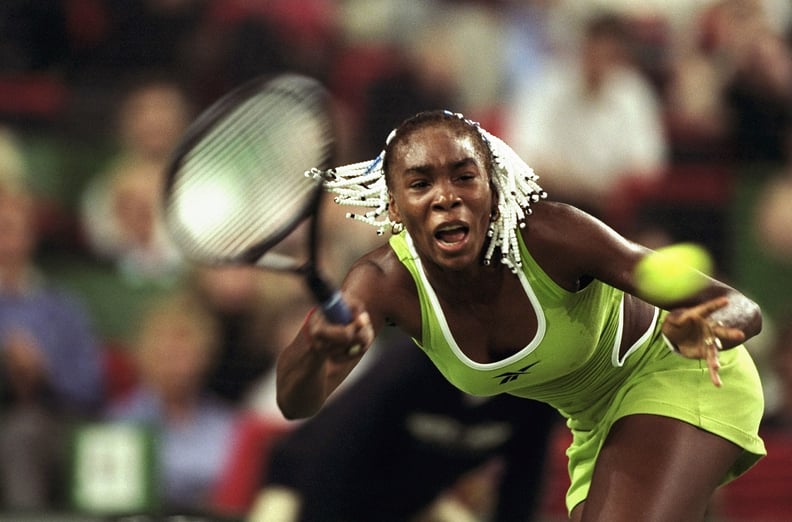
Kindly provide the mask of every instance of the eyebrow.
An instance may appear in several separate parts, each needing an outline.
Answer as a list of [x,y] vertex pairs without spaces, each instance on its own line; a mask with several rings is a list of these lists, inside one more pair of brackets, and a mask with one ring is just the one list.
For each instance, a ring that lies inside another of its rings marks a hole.
[[[426,164],[424,165],[418,165],[411,167],[405,168],[405,173],[409,173],[426,174],[435,168],[432,165]],[[472,157],[465,157],[465,158],[455,161],[451,163],[451,169],[456,170],[471,165],[471,164],[476,165],[476,160]]]

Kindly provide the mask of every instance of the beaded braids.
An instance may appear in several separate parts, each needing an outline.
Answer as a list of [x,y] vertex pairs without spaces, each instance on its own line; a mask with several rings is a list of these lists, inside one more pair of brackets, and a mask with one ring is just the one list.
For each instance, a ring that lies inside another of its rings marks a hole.
[[524,219],[531,214],[530,204],[546,198],[546,194],[536,182],[538,178],[531,168],[504,142],[461,114],[447,111],[431,111],[420,113],[407,120],[399,127],[391,132],[386,141],[385,149],[373,160],[356,163],[327,170],[312,169],[305,174],[323,180],[326,189],[335,194],[334,201],[339,204],[371,209],[361,214],[347,213],[347,217],[376,227],[379,235],[400,224],[392,222],[388,215],[388,204],[389,200],[387,174],[390,157],[397,143],[404,141],[415,130],[439,123],[454,125],[461,122],[466,133],[469,129],[488,154],[485,158],[485,166],[490,176],[491,183],[497,194],[497,208],[493,213],[488,233],[490,239],[484,255],[484,264],[489,265],[496,250],[500,251],[500,261],[515,273],[521,266],[516,230],[525,226]]

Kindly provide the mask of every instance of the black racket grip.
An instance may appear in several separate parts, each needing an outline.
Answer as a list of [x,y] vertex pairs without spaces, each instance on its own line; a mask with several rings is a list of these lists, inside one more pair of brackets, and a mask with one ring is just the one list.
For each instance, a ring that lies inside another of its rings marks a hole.
[[330,297],[330,298],[321,303],[323,313],[328,320],[337,324],[349,324],[352,320],[352,314],[342,296],[340,291],[336,289]]
[[352,314],[342,296],[340,290],[334,289],[314,270],[310,270],[306,275],[306,280],[309,287],[320,304],[323,313],[328,320],[337,324],[349,324],[352,320]]

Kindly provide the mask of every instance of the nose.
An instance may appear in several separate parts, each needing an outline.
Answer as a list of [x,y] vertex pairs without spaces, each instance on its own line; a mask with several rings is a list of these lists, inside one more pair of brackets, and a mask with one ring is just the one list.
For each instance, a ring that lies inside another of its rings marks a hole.
[[454,188],[452,183],[447,182],[437,183],[433,203],[433,208],[439,210],[449,210],[461,204],[461,199]]

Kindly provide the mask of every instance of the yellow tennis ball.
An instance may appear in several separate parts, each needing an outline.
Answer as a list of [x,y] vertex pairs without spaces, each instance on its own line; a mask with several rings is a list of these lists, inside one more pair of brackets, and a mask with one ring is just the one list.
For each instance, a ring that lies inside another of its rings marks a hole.
[[641,259],[637,264],[634,271],[634,280],[640,296],[648,300],[659,303],[668,303],[688,298],[696,294],[708,284],[706,276],[712,273],[714,264],[710,255],[704,247],[694,243],[680,243],[658,249]]

